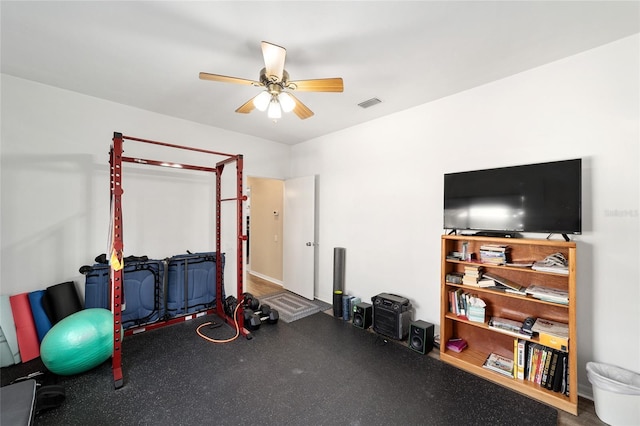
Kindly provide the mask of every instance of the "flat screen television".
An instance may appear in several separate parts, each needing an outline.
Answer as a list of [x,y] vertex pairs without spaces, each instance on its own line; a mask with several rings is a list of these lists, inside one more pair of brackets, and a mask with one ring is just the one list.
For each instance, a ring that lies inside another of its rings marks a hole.
[[444,229],[455,231],[474,230],[486,235],[518,236],[519,232],[563,234],[567,240],[567,234],[582,234],[581,201],[581,159],[568,160],[444,174]]

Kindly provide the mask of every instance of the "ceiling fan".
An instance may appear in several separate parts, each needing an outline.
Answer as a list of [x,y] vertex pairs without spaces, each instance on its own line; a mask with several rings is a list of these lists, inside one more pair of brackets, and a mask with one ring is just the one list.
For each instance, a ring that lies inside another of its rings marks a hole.
[[259,81],[202,72],[199,73],[199,79],[264,87],[263,91],[239,107],[235,112],[248,114],[255,108],[261,111],[267,111],[268,117],[274,120],[281,118],[282,111],[287,112],[293,111],[300,119],[305,119],[315,115],[312,111],[292,94],[291,91],[322,92],[343,92],[343,78],[332,78],[290,81],[288,72],[284,68],[286,53],[286,49],[282,47],[262,40],[261,45],[265,66],[260,72]]

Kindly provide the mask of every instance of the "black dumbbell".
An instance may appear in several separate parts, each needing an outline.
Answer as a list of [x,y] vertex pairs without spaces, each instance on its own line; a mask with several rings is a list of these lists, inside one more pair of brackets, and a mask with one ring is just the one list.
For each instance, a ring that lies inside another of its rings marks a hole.
[[274,324],[278,322],[279,318],[279,313],[276,309],[272,309],[269,305],[262,305],[261,310],[256,312],[256,313],[260,318],[263,323],[266,322],[269,324]]
[[242,294],[243,300],[243,308],[247,308],[252,310],[254,311],[258,310],[260,304],[259,300],[250,293],[246,292]]
[[269,308],[269,305],[262,305],[261,309],[264,309],[264,311],[260,310],[254,312],[253,310],[249,309],[245,309],[244,314],[244,323],[246,327],[250,330],[257,330],[262,323],[274,324],[278,322],[279,318],[279,313],[277,310]]
[[262,304],[257,312],[257,313],[259,312],[260,317],[268,316],[271,309],[270,305],[266,304]]
[[271,309],[267,318],[268,319],[266,319],[269,324],[275,324],[278,322],[279,318],[279,312],[275,309]]
[[258,329],[262,323],[259,315],[253,312],[254,311],[248,308],[244,310],[244,324],[247,329],[254,331]]

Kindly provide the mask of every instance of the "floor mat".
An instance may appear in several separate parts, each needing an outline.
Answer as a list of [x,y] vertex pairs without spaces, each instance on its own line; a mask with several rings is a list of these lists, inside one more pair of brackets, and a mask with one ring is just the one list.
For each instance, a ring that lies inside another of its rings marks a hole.
[[329,309],[331,305],[317,300],[311,301],[295,294],[290,292],[283,292],[259,298],[262,304],[268,304],[272,309],[276,309],[279,314],[279,319],[285,322],[289,323],[319,312]]

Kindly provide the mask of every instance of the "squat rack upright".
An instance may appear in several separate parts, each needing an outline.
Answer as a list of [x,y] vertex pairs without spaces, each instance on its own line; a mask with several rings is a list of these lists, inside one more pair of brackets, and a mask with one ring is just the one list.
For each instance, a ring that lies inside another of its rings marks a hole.
[[[216,224],[216,307],[208,313],[214,313],[227,322],[235,325],[234,318],[229,317],[225,312],[222,299],[223,291],[223,265],[221,249],[221,209],[223,201],[236,201],[236,254],[237,296],[243,294],[243,255],[242,244],[247,238],[242,231],[243,202],[247,198],[242,194],[243,156],[239,154],[230,154],[127,136],[114,131],[110,152],[110,195],[111,199],[110,260],[110,289],[111,309],[114,318],[113,327],[114,332],[113,345],[112,366],[115,389],[121,388],[124,383],[121,363],[122,347],[121,329],[123,277],[123,248],[122,197],[123,192],[122,181],[122,163],[133,163],[145,165],[166,167],[215,173],[216,179],[215,192]],[[123,156],[123,146],[125,140],[184,150],[200,152],[224,158],[211,167],[183,164]],[[221,198],[222,173],[227,164],[236,164],[236,195],[230,198]],[[250,333],[244,328],[244,315],[238,315],[237,324],[243,336]],[[163,325],[185,320],[184,318],[165,321]]]

